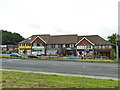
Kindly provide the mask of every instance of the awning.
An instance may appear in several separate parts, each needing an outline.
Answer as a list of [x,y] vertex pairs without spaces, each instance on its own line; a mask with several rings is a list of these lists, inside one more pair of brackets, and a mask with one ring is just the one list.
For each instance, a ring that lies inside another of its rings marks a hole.
[[20,47],[17,49],[31,49],[31,47]]

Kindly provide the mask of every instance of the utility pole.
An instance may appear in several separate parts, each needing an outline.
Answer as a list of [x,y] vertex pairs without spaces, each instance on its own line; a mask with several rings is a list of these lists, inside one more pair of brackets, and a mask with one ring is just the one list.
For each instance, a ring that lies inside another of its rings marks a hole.
[[115,40],[116,42],[116,61],[119,61],[119,46],[120,36],[117,35]]

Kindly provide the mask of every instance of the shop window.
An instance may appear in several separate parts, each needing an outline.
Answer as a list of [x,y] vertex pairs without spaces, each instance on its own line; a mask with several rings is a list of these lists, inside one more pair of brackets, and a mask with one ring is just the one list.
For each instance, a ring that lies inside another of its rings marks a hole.
[[111,49],[111,45],[109,45],[110,50]]
[[50,48],[51,46],[52,45],[48,45],[46,46]]
[[104,48],[103,49],[107,48],[111,48],[111,46],[110,45],[106,45],[102,47]]
[[59,47],[58,43],[57,45],[56,43],[55,47]]
[[31,44],[29,43],[27,44],[25,45],[27,46],[31,46]]
[[96,49],[101,49],[101,46],[95,46]]
[[89,49],[92,49],[92,46],[89,46]]
[[25,46],[24,42],[22,45],[21,43],[21,47]]
[[13,51],[13,48],[9,48],[9,51]]
[[72,45],[73,48],[74,46],[74,44],[70,44]]
[[51,44],[52,49],[54,47],[56,46],[53,44]]
[[30,42],[28,45],[29,46],[31,46]]
[[53,54],[54,55],[58,53],[58,51],[56,50],[47,50],[47,54],[50,55],[48,54]]
[[65,43],[64,45],[63,43],[62,47],[66,47]]
[[37,43],[33,43],[33,46],[37,46]]
[[105,48],[109,48],[108,44],[107,46],[106,44]]
[[44,44],[40,44],[40,46],[44,46]]
[[77,46],[77,49],[84,49],[84,46]]
[[6,51],[6,48],[3,48],[3,51]]
[[89,49],[89,46],[86,46],[86,49]]
[[103,46],[103,50],[105,47],[106,46]]
[[40,44],[37,44],[37,46],[40,46]]

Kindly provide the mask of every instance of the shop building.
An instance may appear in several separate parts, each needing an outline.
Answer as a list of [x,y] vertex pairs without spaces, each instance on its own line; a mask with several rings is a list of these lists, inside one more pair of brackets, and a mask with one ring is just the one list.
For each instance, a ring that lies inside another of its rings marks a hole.
[[91,57],[93,58],[101,56],[105,56],[112,57],[112,44],[109,42],[100,37],[101,36],[96,35],[80,36],[76,35],[78,34],[66,35],[52,35],[46,34],[44,35],[34,35],[24,40],[19,43],[19,53],[29,54],[33,53],[37,53],[39,55],[53,55],[68,56],[75,55],[73,56],[78,56],[85,55],[87,57]]
[[84,55],[87,57],[97,58],[101,58],[101,56],[107,56],[108,58],[112,58],[112,44],[109,42],[100,37],[101,36],[95,35],[92,35],[88,36],[78,36],[78,40],[76,44],[77,50],[77,55],[81,55],[79,56]]
[[18,45],[0,45],[0,53],[13,53],[13,52],[17,53],[18,51]]
[[48,34],[44,34],[46,35],[34,35],[24,40],[19,43],[19,53],[22,54],[28,54],[37,53],[38,55],[42,55],[40,54],[45,55],[46,53],[46,47],[45,49],[46,45],[46,41],[47,42],[50,35]]
[[72,55],[76,55],[76,49],[75,45],[77,41],[77,34],[73,34],[75,35],[54,35],[50,36],[50,37],[47,43],[46,51],[47,53],[45,54],[50,55],[60,55],[65,56]]

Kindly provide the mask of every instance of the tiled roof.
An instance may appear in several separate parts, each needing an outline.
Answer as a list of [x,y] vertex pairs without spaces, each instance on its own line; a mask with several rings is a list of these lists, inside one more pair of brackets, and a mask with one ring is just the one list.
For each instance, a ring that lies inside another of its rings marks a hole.
[[48,40],[47,44],[69,44],[72,43],[70,44],[75,43],[77,42],[77,34],[73,34],[71,35],[58,35],[50,36],[49,40]]
[[42,35],[33,35],[30,37],[18,43],[30,43],[38,36],[46,42],[46,44],[70,44],[79,42],[81,39],[85,37],[86,38],[91,42],[96,45],[110,45],[112,44],[101,37],[97,35],[92,35],[78,36],[77,34],[65,35],[55,35],[46,34]]
[[83,38],[85,37],[94,44],[97,45],[110,45],[112,44],[101,37],[97,35],[87,35],[89,36],[85,35],[87,36],[78,36],[77,42],[78,42]]
[[50,36],[49,34],[46,34],[42,35],[33,35],[30,37],[18,43],[30,43],[38,36],[44,40],[46,42],[47,42]]

